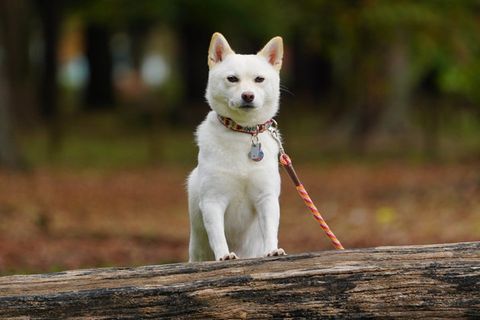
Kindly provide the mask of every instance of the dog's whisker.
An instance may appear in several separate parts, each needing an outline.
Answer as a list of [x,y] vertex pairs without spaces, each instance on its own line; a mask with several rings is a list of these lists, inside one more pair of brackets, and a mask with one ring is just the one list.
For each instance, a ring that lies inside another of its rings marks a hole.
[[280,91],[284,92],[292,96],[295,96],[295,94],[289,90],[286,86],[280,85]]

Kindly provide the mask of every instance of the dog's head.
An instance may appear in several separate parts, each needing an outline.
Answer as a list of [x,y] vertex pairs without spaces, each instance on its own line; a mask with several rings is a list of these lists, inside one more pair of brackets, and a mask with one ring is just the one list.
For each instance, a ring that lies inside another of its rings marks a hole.
[[280,83],[279,72],[281,68],[283,55],[283,42],[281,37],[272,38],[256,55],[247,55],[237,54],[232,50],[224,37],[219,33],[215,33],[212,37],[208,54],[209,76],[206,93],[207,100],[214,111],[223,116],[231,118],[236,122],[242,125],[254,125],[266,122],[274,116],[278,110],[280,91]]

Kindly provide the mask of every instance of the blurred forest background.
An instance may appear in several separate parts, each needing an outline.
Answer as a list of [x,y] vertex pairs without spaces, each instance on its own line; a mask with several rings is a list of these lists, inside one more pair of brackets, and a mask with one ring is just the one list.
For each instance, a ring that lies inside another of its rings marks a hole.
[[[49,271],[83,267],[150,264],[187,260],[188,220],[184,182],[189,171],[195,166],[197,152],[192,133],[209,109],[203,98],[208,72],[206,54],[212,32],[221,31],[238,53],[256,53],[272,36],[281,35],[286,46],[282,77],[283,91],[279,121],[288,151],[314,200],[346,247],[480,240],[480,0],[375,1],[281,0],[171,0],[1,0],[0,5],[0,274]],[[284,176],[280,244],[289,252],[330,249],[328,241],[307,213]]]

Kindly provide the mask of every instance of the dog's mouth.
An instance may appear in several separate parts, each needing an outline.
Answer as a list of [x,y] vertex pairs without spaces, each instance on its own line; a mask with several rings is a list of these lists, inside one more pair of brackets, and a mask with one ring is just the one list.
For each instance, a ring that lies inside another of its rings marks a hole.
[[243,101],[240,103],[239,103],[233,99],[228,101],[228,105],[231,109],[238,110],[249,111],[255,109],[256,109],[256,107],[255,103],[251,102],[247,102]]
[[239,107],[240,109],[245,110],[249,110],[254,109],[256,108],[254,104],[248,103],[243,103],[245,104],[241,104]]

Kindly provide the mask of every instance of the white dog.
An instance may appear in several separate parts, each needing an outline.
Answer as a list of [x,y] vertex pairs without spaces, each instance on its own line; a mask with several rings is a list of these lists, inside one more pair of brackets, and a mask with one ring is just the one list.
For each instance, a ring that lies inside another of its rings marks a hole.
[[198,165],[191,173],[188,180],[189,208],[191,230],[189,251],[190,261],[221,260],[267,256],[285,255],[284,250],[277,247],[278,242],[280,178],[278,167],[279,145],[270,132],[274,123],[271,119],[276,115],[279,106],[280,86],[279,72],[281,68],[283,55],[283,45],[282,38],[276,37],[270,40],[262,50],[255,55],[245,55],[235,54],[224,37],[216,32],[212,37],[208,54],[209,75],[206,93],[206,98],[212,110],[197,130],[196,136],[199,148]]

